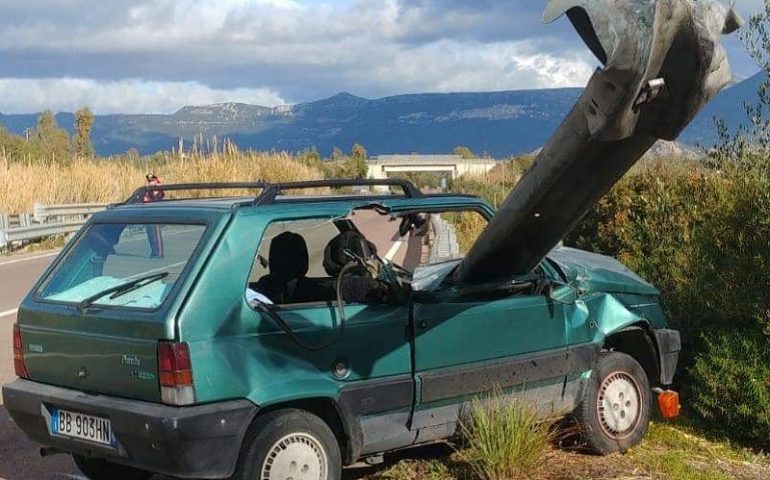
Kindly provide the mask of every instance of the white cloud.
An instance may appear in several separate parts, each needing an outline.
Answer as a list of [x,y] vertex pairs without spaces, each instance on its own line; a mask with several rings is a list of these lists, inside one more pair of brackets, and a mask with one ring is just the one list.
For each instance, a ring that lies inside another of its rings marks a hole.
[[382,48],[375,56],[376,61],[371,62],[367,68],[353,74],[351,80],[360,85],[375,85],[384,90],[396,81],[402,90],[413,92],[434,91],[440,92],[463,91],[485,91],[538,88],[553,88],[585,85],[594,68],[590,54],[570,54],[561,56],[533,51],[528,42],[506,42],[486,44],[472,43],[468,44],[452,41],[442,41],[406,50]]
[[98,114],[119,113],[170,113],[185,105],[200,105],[227,102],[239,102],[270,106],[280,105],[286,103],[277,93],[265,88],[241,88],[230,90],[214,89],[196,82],[162,82],[131,79],[117,81],[99,82],[89,79],[65,78],[61,79],[0,79],[0,111],[7,113],[19,113],[34,112],[49,109],[56,111],[73,111],[83,106],[88,106]]
[[[18,98],[0,97],[0,112],[12,107],[26,111],[47,107],[69,109],[72,97],[106,111],[126,110],[170,111],[189,103],[208,103],[211,99],[273,104],[279,96],[290,101],[310,101],[345,90],[368,98],[411,92],[500,90],[584,85],[596,63],[564,19],[546,27],[539,22],[545,0],[532,1],[466,0],[131,0],[38,0],[34,2],[0,1],[0,77],[43,78],[23,81],[41,95],[20,95],[31,104],[24,106]],[[763,0],[737,0],[743,12],[757,10]],[[739,73],[750,74],[757,69],[743,58],[737,64]],[[734,40],[729,45],[731,56],[741,49]],[[69,85],[69,91],[46,86],[56,84]],[[52,80],[59,77],[94,80]],[[86,89],[76,86],[91,81]]]

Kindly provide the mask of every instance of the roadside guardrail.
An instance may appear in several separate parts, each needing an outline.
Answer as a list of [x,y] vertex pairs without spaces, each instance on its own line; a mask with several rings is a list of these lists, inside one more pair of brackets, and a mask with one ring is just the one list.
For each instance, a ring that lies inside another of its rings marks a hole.
[[85,220],[92,215],[107,208],[107,204],[94,203],[76,204],[46,205],[42,203],[36,202],[33,208],[33,218],[38,223],[45,223],[50,219],[57,221],[62,219],[62,217],[76,217],[80,219]]
[[18,215],[0,214],[0,248],[6,247],[49,236],[67,234],[75,232],[87,221],[90,216],[99,211],[106,209],[107,205],[94,203],[80,204],[46,205],[42,203],[34,203],[33,214],[22,214]]
[[434,233],[433,248],[431,249],[429,261],[433,263],[460,258],[461,254],[454,227],[438,215],[431,215],[432,228]]

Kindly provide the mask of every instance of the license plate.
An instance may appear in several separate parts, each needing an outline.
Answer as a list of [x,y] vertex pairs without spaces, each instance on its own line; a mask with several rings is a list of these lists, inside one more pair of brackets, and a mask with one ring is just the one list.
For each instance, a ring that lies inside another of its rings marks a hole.
[[106,445],[112,445],[113,439],[110,419],[64,410],[56,409],[52,409],[51,422],[51,431],[56,434]]

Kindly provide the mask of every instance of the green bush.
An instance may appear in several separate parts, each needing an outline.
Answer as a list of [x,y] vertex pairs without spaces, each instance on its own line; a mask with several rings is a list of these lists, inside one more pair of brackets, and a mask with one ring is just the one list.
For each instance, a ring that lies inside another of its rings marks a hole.
[[553,438],[553,432],[550,423],[540,420],[535,411],[522,403],[512,401],[500,392],[487,399],[476,400],[471,404],[468,421],[462,424],[462,432],[468,447],[460,453],[481,479],[488,480],[504,480],[522,478],[531,478],[542,466],[550,449]]
[[566,239],[567,244],[616,257],[660,289],[673,325],[682,331],[687,351],[691,352],[701,331],[710,328],[767,328],[770,300],[770,231],[770,179],[751,170],[735,169],[716,171],[698,165],[669,160],[640,168],[626,177],[601,200]]
[[[769,378],[752,358],[762,358],[770,366],[766,351],[770,329],[770,180],[759,168],[727,164],[720,170],[674,160],[639,167],[621,181],[590,212],[566,240],[568,244],[616,257],[660,289],[672,326],[682,331],[683,349],[678,380],[697,400],[695,411],[708,425],[719,428],[730,413],[730,437],[762,443],[770,431],[768,393],[764,384],[739,387],[742,378]],[[732,331],[735,337],[711,336],[701,340],[703,331]],[[736,406],[736,411],[728,411],[728,406]],[[759,349],[766,355],[759,357]]]
[[710,332],[704,335],[703,348],[690,372],[691,407],[713,428],[732,438],[748,441],[760,446],[770,446],[770,344],[764,335],[743,330],[734,330],[727,332]]

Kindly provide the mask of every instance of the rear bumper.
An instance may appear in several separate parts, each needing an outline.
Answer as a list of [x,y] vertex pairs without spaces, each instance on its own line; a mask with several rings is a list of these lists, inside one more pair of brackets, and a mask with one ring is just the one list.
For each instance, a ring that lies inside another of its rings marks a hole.
[[[85,393],[25,380],[18,380],[4,386],[2,390],[4,403],[15,423],[32,439],[42,444],[73,453],[106,459],[110,461],[181,478],[227,478],[233,473],[245,433],[258,408],[246,399],[191,407],[173,407],[145,402]],[[50,406],[110,418],[117,445],[112,447],[50,434],[47,418]]]

